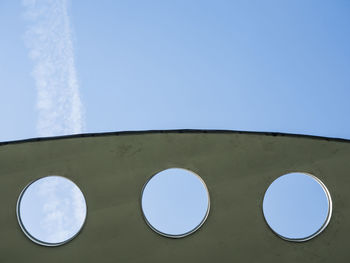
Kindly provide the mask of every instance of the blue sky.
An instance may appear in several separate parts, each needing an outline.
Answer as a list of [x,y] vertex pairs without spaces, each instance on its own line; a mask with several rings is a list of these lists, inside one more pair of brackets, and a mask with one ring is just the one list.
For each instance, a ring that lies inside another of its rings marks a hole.
[[63,242],[75,236],[83,226],[86,218],[87,209],[84,196],[78,187],[71,181],[59,176],[49,176],[40,179],[32,183],[24,192],[21,198],[18,209],[21,221],[21,226],[33,237],[37,240],[43,243],[56,244]]
[[159,232],[167,236],[178,237],[191,232],[203,224],[208,214],[210,206],[209,196],[207,187],[200,177],[194,173],[185,169],[171,168],[162,171],[153,176],[144,187],[141,200],[143,214],[150,225]]
[[263,204],[263,210],[265,219],[269,226],[278,234],[286,239],[303,240],[319,233],[326,227],[331,217],[332,205],[331,201],[328,196],[328,191],[313,177],[306,174],[298,173],[289,173],[278,178],[270,185],[265,194]]
[[[346,1],[101,1],[75,1],[60,5],[60,11],[41,1],[1,1],[0,6],[0,85],[2,101],[0,109],[1,126],[0,141],[84,132],[97,132],[131,130],[195,128],[208,129],[226,129],[260,131],[275,131],[350,138],[350,128],[348,123],[350,76],[350,2]],[[48,31],[41,32],[44,40],[34,42],[36,35],[30,32],[49,21],[60,34],[45,35]],[[51,73],[39,71],[38,67],[45,70],[45,58],[33,58],[33,50],[41,50],[44,46],[46,54],[51,55],[52,68]],[[46,15],[29,18],[28,13],[40,12],[43,6],[48,10]],[[47,96],[51,98],[52,109],[44,111]],[[64,47],[65,55],[56,51],[59,44]],[[49,94],[45,97],[42,93],[46,90]]]

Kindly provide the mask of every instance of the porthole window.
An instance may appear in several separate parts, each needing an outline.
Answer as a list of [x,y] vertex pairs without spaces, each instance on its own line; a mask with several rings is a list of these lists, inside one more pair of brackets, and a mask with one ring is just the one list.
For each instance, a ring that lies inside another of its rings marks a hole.
[[87,209],[85,199],[80,189],[69,179],[59,176],[48,176],[37,180],[26,186],[20,195],[17,204],[17,217],[20,225],[25,234],[33,241],[39,244],[47,246],[56,246],[66,243],[77,235],[81,229],[86,219]]
[[308,240],[320,234],[326,227],[330,221],[332,210],[332,203],[330,194],[325,185],[319,179],[312,175],[305,173],[289,173],[278,178],[269,186],[265,194],[263,202],[263,213],[266,221],[269,226],[277,235],[286,240],[299,242]]
[[141,204],[144,217],[148,225],[155,231],[160,234],[168,237],[179,238],[190,234],[197,230],[205,221],[209,212],[210,203],[208,190],[203,180],[196,174],[188,170],[179,168],[171,168],[160,172],[153,176],[145,185],[142,192],[142,197]]

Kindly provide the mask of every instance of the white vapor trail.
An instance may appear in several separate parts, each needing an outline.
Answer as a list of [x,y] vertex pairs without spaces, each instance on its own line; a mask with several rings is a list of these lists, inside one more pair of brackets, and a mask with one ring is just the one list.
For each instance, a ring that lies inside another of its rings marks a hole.
[[83,129],[83,111],[79,93],[79,88],[74,59],[74,53],[67,7],[67,0],[25,0],[23,3],[25,10],[25,16],[30,23],[25,34],[25,42],[29,49],[29,57],[34,61],[34,69],[32,73],[34,78],[37,91],[37,104],[38,116],[37,131],[40,136],[52,136],[68,134],[81,133]]

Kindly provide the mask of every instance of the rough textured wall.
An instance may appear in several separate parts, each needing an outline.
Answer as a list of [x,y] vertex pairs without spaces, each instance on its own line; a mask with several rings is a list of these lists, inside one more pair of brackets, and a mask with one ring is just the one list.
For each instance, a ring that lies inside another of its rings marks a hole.
[[[0,262],[134,262],[169,262],[267,262],[349,262],[350,256],[348,237],[350,223],[350,141],[314,137],[256,133],[195,131],[170,131],[91,135],[11,143],[3,143],[0,147],[0,202],[1,206],[0,223]],[[16,203],[21,190],[30,182],[46,175],[60,175],[72,179],[84,193],[88,207],[87,221],[81,233],[69,243],[58,247],[44,247],[31,242],[21,230],[16,218]],[[210,192],[211,210],[208,219],[200,229],[190,236],[179,239],[166,238],[153,232],[144,221],[140,206],[141,189],[148,178],[160,171],[172,167],[182,167],[194,171],[203,178]],[[296,243],[285,241],[276,236],[265,223],[262,211],[262,202],[265,190],[274,179],[286,173],[295,171],[312,173],[324,182],[331,194],[333,202],[333,215],[330,223],[323,233],[308,242]]]

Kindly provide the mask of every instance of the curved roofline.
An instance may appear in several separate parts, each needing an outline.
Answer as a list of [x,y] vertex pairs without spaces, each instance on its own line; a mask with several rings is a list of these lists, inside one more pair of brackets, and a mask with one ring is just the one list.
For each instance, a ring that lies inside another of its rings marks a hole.
[[285,133],[279,132],[270,132],[248,131],[231,130],[201,129],[171,129],[169,130],[150,130],[128,131],[109,132],[93,133],[84,133],[78,134],[57,136],[45,137],[39,137],[17,140],[0,142],[0,146],[11,144],[15,144],[22,143],[44,141],[57,140],[73,138],[97,137],[110,136],[134,135],[151,134],[174,133],[185,133],[189,134],[193,133],[224,134],[236,134],[257,135],[261,135],[279,137],[297,137],[314,139],[319,140],[331,141],[346,142],[350,142],[350,139],[330,137],[302,134]]

